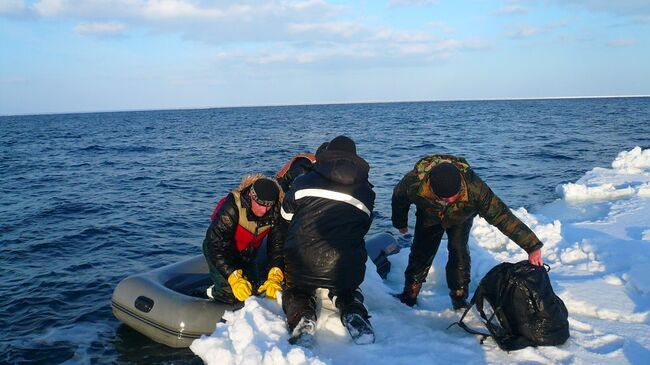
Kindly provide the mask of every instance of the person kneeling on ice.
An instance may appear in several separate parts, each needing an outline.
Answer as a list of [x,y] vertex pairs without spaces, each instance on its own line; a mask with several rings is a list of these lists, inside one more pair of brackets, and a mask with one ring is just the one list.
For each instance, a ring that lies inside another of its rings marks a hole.
[[374,334],[370,325],[368,312],[363,303],[363,297],[358,287],[364,280],[367,255],[364,238],[371,225],[375,194],[368,180],[369,164],[357,155],[355,142],[346,136],[338,136],[331,141],[326,150],[319,154],[313,169],[295,180],[283,203],[281,213],[283,218],[289,222],[284,248],[286,265],[286,288],[281,299],[290,334],[290,343],[310,346],[315,330],[317,317],[315,292],[317,288],[329,288],[329,295],[339,312],[341,321],[357,344],[374,342]]
[[[284,234],[280,222],[280,189],[275,181],[258,174],[245,176],[242,180],[240,186],[229,193],[218,203],[211,217],[212,222],[207,231],[203,244],[203,252],[209,267],[210,275],[215,284],[207,289],[208,297],[230,304],[244,300],[252,295],[255,286],[258,293],[265,292],[267,297],[275,298],[277,292],[282,290],[281,284],[284,278],[282,269],[283,265],[283,251]],[[267,236],[267,263],[261,267],[256,259],[259,247]],[[267,277],[263,284],[259,285],[264,277]]]
[[418,161],[415,166],[394,188],[392,199],[392,224],[403,234],[408,233],[407,221],[410,204],[416,204],[416,220],[414,237],[405,274],[405,280],[403,292],[397,296],[405,305],[414,306],[422,284],[425,280],[441,241],[443,234],[447,232],[449,257],[446,267],[446,277],[452,303],[455,310],[467,307],[468,288],[470,281],[470,259],[468,240],[474,217],[478,214],[501,231],[529,254],[529,262],[540,267],[543,263],[541,251],[542,243],[529,227],[519,220],[510,210],[475,173],[464,158],[447,155],[431,155]]

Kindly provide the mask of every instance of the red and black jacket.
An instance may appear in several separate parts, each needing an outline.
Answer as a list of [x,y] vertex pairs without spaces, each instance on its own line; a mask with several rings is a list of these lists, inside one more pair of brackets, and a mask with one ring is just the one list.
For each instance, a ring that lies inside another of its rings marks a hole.
[[248,266],[255,259],[258,250],[264,238],[268,236],[267,245],[268,267],[283,267],[283,246],[284,238],[279,218],[279,203],[263,217],[258,217],[253,214],[250,208],[251,203],[248,194],[250,187],[244,189],[241,193],[234,191],[230,193],[220,201],[212,215],[212,222],[207,231],[203,245],[205,254],[215,267],[227,278],[235,270]]

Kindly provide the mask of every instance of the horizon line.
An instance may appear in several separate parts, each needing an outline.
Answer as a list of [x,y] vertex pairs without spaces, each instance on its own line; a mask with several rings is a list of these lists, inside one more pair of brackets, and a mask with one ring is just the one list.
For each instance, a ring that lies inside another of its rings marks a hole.
[[463,99],[414,100],[390,101],[370,101],[336,102],[305,103],[287,104],[260,104],[258,105],[246,104],[227,106],[184,107],[159,108],[147,109],[98,110],[96,111],[79,111],[51,112],[16,114],[0,114],[0,117],[61,115],[72,114],[88,114],[111,113],[143,112],[166,111],[178,111],[201,110],[216,109],[282,107],[339,105],[373,104],[412,103],[458,102],[475,101],[507,101],[530,100],[552,100],[575,99],[604,99],[627,98],[645,98],[650,97],[650,94],[641,94],[639,95],[622,95],[578,96],[553,96],[537,97],[487,98]]

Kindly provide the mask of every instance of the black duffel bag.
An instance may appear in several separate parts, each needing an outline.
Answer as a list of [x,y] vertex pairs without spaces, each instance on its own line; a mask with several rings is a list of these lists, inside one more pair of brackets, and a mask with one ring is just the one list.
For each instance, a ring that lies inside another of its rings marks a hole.
[[[547,272],[550,268],[535,266],[526,261],[515,263],[501,263],[490,270],[482,279],[472,298],[469,306],[456,324],[470,333],[484,336],[481,343],[488,337],[493,337],[502,350],[509,351],[517,350],[530,346],[553,346],[563,344],[569,336],[568,312],[564,303],[553,291]],[[490,334],[473,330],[463,323],[464,317],[475,304]],[[492,308],[492,314],[488,317],[485,312],[484,305],[486,300]],[[493,320],[495,316],[498,323]]]

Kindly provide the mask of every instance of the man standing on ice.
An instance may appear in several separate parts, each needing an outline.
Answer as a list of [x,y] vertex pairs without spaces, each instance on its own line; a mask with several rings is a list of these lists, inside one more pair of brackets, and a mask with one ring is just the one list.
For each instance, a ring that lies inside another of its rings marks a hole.
[[408,212],[411,204],[416,204],[416,221],[414,237],[405,274],[405,280],[403,292],[397,296],[405,305],[414,306],[421,287],[426,278],[441,241],[443,234],[447,232],[449,257],[446,267],[446,277],[452,303],[454,310],[467,307],[468,288],[470,281],[470,259],[468,240],[474,217],[478,214],[501,231],[529,254],[530,263],[538,266],[543,264],[541,251],[542,243],[529,227],[519,220],[510,210],[475,173],[464,158],[447,155],[431,155],[418,161],[415,166],[394,188],[392,199],[392,224],[403,234],[407,234]]
[[374,334],[368,320],[369,316],[358,287],[364,280],[367,255],[364,238],[371,225],[375,194],[368,180],[369,164],[356,154],[356,146],[353,140],[345,136],[338,136],[329,143],[326,150],[320,153],[313,169],[296,179],[286,196],[281,211],[282,216],[289,224],[284,245],[286,275],[285,280],[286,288],[283,294],[282,303],[291,336],[290,342],[307,346],[311,344],[316,325],[316,303],[315,292],[317,288],[329,288],[330,296],[339,311],[341,320],[356,343],[374,343]]

